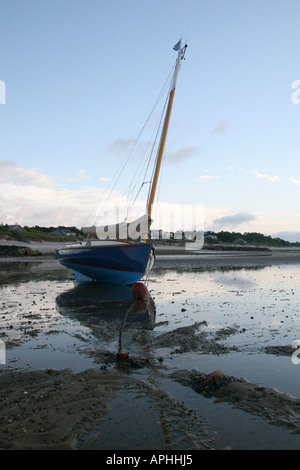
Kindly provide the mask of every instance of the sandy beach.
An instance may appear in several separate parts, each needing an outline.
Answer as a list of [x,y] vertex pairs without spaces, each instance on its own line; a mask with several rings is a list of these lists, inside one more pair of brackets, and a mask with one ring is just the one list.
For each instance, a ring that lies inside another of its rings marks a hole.
[[[277,448],[292,449],[300,447],[300,405],[296,364],[291,361],[294,351],[292,342],[297,336],[299,320],[297,312],[300,250],[276,249],[265,252],[213,252],[206,250],[194,254],[165,246],[158,247],[155,266],[147,283],[149,294],[144,304],[136,304],[127,291],[102,290],[96,283],[76,283],[71,272],[61,267],[54,259],[53,252],[63,244],[39,243],[30,245],[32,249],[40,251],[42,255],[0,259],[1,300],[2,304],[0,339],[5,346],[6,361],[0,365],[2,406],[0,413],[0,449],[15,449],[192,450]],[[126,324],[121,324],[126,314]]]

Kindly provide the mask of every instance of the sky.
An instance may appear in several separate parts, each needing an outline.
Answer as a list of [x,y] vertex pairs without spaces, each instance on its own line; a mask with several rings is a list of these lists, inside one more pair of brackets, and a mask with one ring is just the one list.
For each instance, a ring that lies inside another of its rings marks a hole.
[[[256,232],[300,242],[300,59],[299,0],[123,0],[0,0],[0,223],[34,226],[84,226],[97,206],[106,215],[123,190],[122,183],[109,187],[122,159],[138,135],[175,63],[177,53],[172,49],[181,37],[189,45],[179,74],[158,195],[162,206],[177,211],[182,207],[202,206],[204,230],[246,232]],[[139,164],[132,161],[124,172],[126,185]],[[148,138],[143,137],[136,149],[142,153]],[[145,200],[139,195],[137,205],[142,208]],[[101,208],[108,195],[108,209]]]

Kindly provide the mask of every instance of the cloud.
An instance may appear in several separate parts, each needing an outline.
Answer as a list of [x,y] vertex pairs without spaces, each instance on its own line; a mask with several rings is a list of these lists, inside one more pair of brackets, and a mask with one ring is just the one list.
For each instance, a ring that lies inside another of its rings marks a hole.
[[[18,167],[14,162],[6,161],[0,161],[0,223],[8,224],[17,223],[30,226],[38,225],[42,226],[73,225],[80,227],[84,224],[92,225],[100,213],[106,213],[106,223],[111,223],[110,218],[114,218],[116,206],[119,211],[119,221],[124,219],[128,206],[128,200],[116,191],[109,191],[109,199],[107,190],[97,187],[85,189],[67,189],[59,186],[47,176],[34,169],[26,170]],[[77,174],[77,179],[87,179],[86,170],[80,170]],[[143,210],[145,209],[145,202],[142,200]]]
[[86,174],[86,170],[82,169],[77,172],[77,178],[81,180],[88,180],[91,178]]
[[17,166],[15,162],[6,160],[2,160],[0,163],[0,182],[5,183],[10,182],[17,185],[21,185],[28,186],[35,185],[45,187],[52,187],[56,185],[48,176],[41,174],[39,169],[24,169]]
[[104,182],[108,182],[111,181],[111,178],[104,177],[100,177],[99,180]]
[[202,149],[199,147],[191,147],[193,146],[189,147],[182,148],[175,152],[168,152],[166,156],[166,160],[173,163],[178,163],[183,162],[196,155],[199,155]]
[[297,180],[291,177],[290,179],[289,177],[289,181],[291,181],[291,183],[298,185],[300,185],[300,180]]
[[[92,188],[84,190],[73,190],[62,188],[52,187],[30,186],[16,185],[11,183],[1,184],[0,203],[0,222],[7,223],[18,223],[22,225],[31,225],[50,226],[65,225],[69,226],[74,225],[80,227],[86,220],[89,215],[95,218],[102,203],[107,200],[107,196],[106,192],[98,188]],[[108,214],[112,213],[119,197],[118,193],[112,192],[106,208]],[[5,196],[5,203],[3,203],[3,193]],[[94,202],[98,200],[98,206]]]
[[17,166],[16,163],[10,160],[0,160],[0,169],[10,167],[15,167]]
[[[149,155],[153,148],[153,142],[145,140],[143,141],[139,141],[132,139],[128,139],[118,138],[107,148],[106,152],[107,156],[126,157],[132,156],[133,160],[138,154],[138,159],[140,160],[142,156]],[[182,148],[174,152],[168,151],[165,155],[165,160],[171,163],[177,164],[178,163],[184,162],[193,157],[199,155],[202,151],[202,147],[193,146]]]
[[206,175],[202,175],[198,177],[197,176],[196,180],[212,180],[217,179],[220,177],[218,176]]
[[71,182],[73,181],[84,180],[90,180],[90,177],[86,174],[86,170],[82,169],[76,173],[76,177],[74,178],[68,178],[67,180]]
[[137,142],[133,139],[130,139],[118,138],[108,147],[107,152],[108,155],[117,156],[123,156],[129,152],[134,146]]
[[217,226],[218,227],[235,227],[242,224],[243,223],[252,221],[256,219],[254,215],[247,212],[241,212],[233,215],[225,216],[218,218],[217,218],[213,220],[213,224]]
[[256,171],[258,170],[254,171],[254,174],[259,178],[267,179],[268,181],[273,182],[277,182],[279,181],[279,177],[277,176],[271,176],[266,174],[262,174],[258,171]]
[[[12,224],[17,223],[30,226],[56,226],[60,225],[81,227],[85,226],[113,223],[124,220],[127,215],[128,203],[128,198],[123,196],[116,191],[108,191],[99,187],[80,189],[71,189],[52,184],[42,184],[49,179],[39,172],[35,173],[36,178],[31,178],[31,185],[25,184],[23,170],[16,165],[8,163],[1,166],[14,170],[14,179],[2,183],[0,189],[0,222]],[[199,225],[203,220],[202,216],[195,219],[194,214],[194,206],[188,205],[160,203],[158,212],[154,207],[153,215],[158,217],[157,222],[159,227],[166,224],[177,226],[177,218],[180,224],[187,224]],[[136,218],[142,214],[145,209],[146,200],[135,200],[133,211],[130,212],[128,220]],[[191,211],[192,215],[191,222],[187,220]],[[79,175],[84,175],[84,172],[79,172]],[[19,176],[19,181],[15,178]]]
[[277,237],[284,240],[294,243],[296,242],[300,242],[300,232],[292,231],[283,231],[281,232],[273,233],[272,236],[273,238]]
[[[47,226],[52,225],[66,224],[75,225],[75,220],[78,224],[85,217],[84,213],[89,213],[91,209],[91,201],[99,199],[99,190],[89,191],[72,191],[61,188],[50,178],[46,175],[41,173],[39,169],[26,169],[18,167],[16,163],[8,160],[2,160],[0,163],[0,222],[7,223],[12,223],[17,222],[23,225],[43,225]],[[83,170],[78,172],[77,178],[85,178],[85,171]],[[70,223],[74,220],[74,224]]]
[[153,147],[153,142],[148,141],[144,140],[145,141],[138,140],[138,138],[134,139],[129,139],[119,138],[114,141],[108,147],[104,152],[104,155],[109,158],[116,158],[116,160],[121,160],[124,162],[132,164],[136,167],[136,165],[149,156]]
[[[80,227],[85,224],[92,225],[96,220],[99,213],[104,215],[99,223],[111,223],[115,221],[105,217],[114,217],[114,210],[117,206],[120,211],[120,217],[122,221],[128,205],[128,198],[121,199],[121,195],[116,190],[109,193],[104,189],[98,186],[79,189],[77,184],[75,188],[64,188],[38,169],[26,169],[18,167],[15,162],[2,160],[0,164],[0,222],[13,224],[17,222],[22,225],[38,225],[42,226],[73,225]],[[229,230],[241,225],[238,230],[249,231],[249,224],[252,230],[264,233],[272,233],[287,230],[298,230],[299,214],[293,216],[293,226],[285,220],[275,221],[273,216],[264,215],[259,217],[245,211],[236,212],[230,207],[220,206],[220,201],[217,207],[205,207],[205,227],[207,231],[209,225],[211,230],[224,229]],[[199,180],[213,180],[219,177],[207,174],[199,176]],[[142,199],[137,201],[140,209],[138,216],[143,212],[146,203]],[[87,174],[82,170],[76,176],[83,177]],[[177,214],[178,210],[172,206],[173,213]],[[277,220],[284,215],[276,213]],[[106,207],[103,202],[107,201]]]
[[230,124],[229,123],[224,121],[221,121],[214,127],[213,132],[216,134],[223,134],[227,132],[230,128]]

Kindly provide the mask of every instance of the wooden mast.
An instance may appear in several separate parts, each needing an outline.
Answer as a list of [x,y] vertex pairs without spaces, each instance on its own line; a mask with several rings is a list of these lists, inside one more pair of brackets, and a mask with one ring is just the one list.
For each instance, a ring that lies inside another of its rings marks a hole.
[[150,228],[151,215],[156,191],[164,150],[167,135],[170,119],[174,98],[178,74],[180,69],[181,61],[184,57],[185,52],[187,45],[181,48],[181,39],[178,44],[173,49],[178,50],[178,54],[174,72],[166,113],[160,142],[157,154],[155,170],[151,187],[147,204],[147,211],[149,223]]

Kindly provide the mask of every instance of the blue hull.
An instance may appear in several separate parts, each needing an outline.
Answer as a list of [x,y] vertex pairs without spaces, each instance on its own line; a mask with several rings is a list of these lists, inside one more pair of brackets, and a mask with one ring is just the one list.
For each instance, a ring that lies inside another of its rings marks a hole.
[[146,271],[151,250],[151,245],[143,243],[139,244],[127,244],[116,246],[89,246],[85,245],[74,247],[67,247],[56,251],[56,259],[64,266],[88,277],[102,282],[129,285],[139,281],[144,275]]

